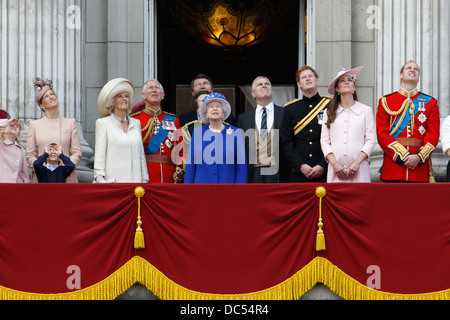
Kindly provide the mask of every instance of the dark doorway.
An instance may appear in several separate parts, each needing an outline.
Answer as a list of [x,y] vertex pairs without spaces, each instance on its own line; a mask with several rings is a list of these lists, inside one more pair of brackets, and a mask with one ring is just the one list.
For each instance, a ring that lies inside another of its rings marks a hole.
[[304,17],[299,17],[299,0],[293,0],[295,12],[281,29],[262,42],[253,46],[244,48],[238,52],[230,53],[221,48],[212,47],[199,42],[190,35],[184,32],[181,27],[172,20],[159,1],[157,6],[158,24],[158,78],[164,86],[166,94],[163,106],[166,111],[177,114],[191,110],[190,82],[195,75],[203,73],[211,77],[216,91],[220,89],[227,92],[227,97],[234,108],[234,114],[236,118],[241,113],[246,111],[245,98],[238,87],[244,85],[250,85],[255,77],[262,75],[267,76],[274,85],[292,86],[295,92],[295,73],[298,68],[299,60],[299,29],[300,23],[304,23]]

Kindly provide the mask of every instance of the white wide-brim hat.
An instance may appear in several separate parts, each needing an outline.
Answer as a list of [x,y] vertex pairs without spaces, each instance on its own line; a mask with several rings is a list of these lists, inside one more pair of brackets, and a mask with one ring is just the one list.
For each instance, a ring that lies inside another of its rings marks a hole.
[[135,92],[135,88],[133,84],[128,80],[124,78],[116,78],[109,81],[102,89],[99,95],[97,104],[99,113],[103,117],[109,116],[111,114],[110,111],[114,101],[114,97],[118,94],[126,92],[130,95],[130,107],[133,103]]
[[355,83],[359,77],[361,73],[364,66],[361,66],[348,70],[344,68],[340,67],[343,70],[341,70],[330,84],[328,88],[329,93],[334,95],[336,91],[335,88],[336,88],[336,84],[339,78],[346,74],[350,75]]
[[207,106],[209,102],[213,101],[217,101],[221,102],[223,108],[224,114],[223,120],[227,119],[230,116],[231,112],[231,106],[229,102],[226,99],[224,95],[220,93],[215,92],[206,96],[203,101],[199,109],[199,112],[200,116],[204,122],[209,123],[209,119],[206,116]]

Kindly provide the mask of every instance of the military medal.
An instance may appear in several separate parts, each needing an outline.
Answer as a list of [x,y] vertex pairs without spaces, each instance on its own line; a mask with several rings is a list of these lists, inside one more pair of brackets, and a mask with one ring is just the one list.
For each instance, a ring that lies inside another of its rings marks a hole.
[[[426,111],[426,103],[427,100],[419,98],[418,100],[422,102],[419,102],[419,106],[418,109],[419,113],[421,110],[422,112]],[[424,100],[425,102],[423,102]]]
[[167,136],[167,137],[170,141],[174,141],[174,133],[173,135],[172,131],[170,131]]
[[230,128],[227,129],[227,134],[230,135],[233,133],[233,130]]
[[168,131],[172,131],[176,130],[176,127],[174,121],[164,120],[163,119],[162,125],[163,129]]
[[171,141],[168,139],[165,141],[166,146],[170,149],[173,145]]
[[323,124],[323,113],[319,113],[317,117],[318,119],[318,124],[321,125]]

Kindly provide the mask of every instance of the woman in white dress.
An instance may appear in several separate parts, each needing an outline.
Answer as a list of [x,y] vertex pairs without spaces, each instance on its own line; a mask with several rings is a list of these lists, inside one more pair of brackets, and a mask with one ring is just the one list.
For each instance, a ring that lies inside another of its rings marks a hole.
[[349,70],[342,69],[331,83],[328,90],[330,94],[334,94],[334,98],[324,114],[321,137],[321,145],[324,156],[328,163],[328,171],[327,182],[371,182],[370,165],[370,156],[374,148],[375,140],[375,123],[372,108],[369,107],[357,101],[356,82],[360,74],[363,67],[360,67]]
[[94,182],[144,183],[149,181],[144,151],[142,141],[140,121],[129,116],[129,112],[134,98],[135,89],[132,83],[126,79],[122,78],[117,78],[108,82],[103,88],[98,99],[98,107],[99,113],[104,116],[96,121],[96,129],[95,133],[96,139],[94,165]]

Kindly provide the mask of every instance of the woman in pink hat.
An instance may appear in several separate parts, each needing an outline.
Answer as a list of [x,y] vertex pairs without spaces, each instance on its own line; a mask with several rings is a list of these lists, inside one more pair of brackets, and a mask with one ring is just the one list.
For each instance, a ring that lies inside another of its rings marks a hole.
[[[64,118],[59,114],[58,107],[58,98],[53,90],[52,81],[47,79],[43,80],[38,77],[34,79],[34,86],[36,90],[35,101],[44,113],[44,116],[40,119],[30,122],[27,139],[26,154],[28,164],[32,167],[36,159],[45,152],[45,147],[51,143],[56,143],[62,146],[62,153],[69,156],[71,161],[76,165],[80,162],[82,154],[80,141],[77,124],[75,119]],[[67,183],[77,183],[78,181],[75,170],[66,180]],[[32,178],[32,182],[37,183],[38,181],[36,176],[33,171]]]
[[328,87],[329,94],[334,94],[334,98],[324,114],[321,137],[321,145],[324,156],[328,163],[328,171],[327,182],[371,182],[370,166],[369,159],[374,147],[375,141],[375,125],[373,113],[371,108],[357,101],[356,82],[363,68],[363,66],[349,70],[342,69]]

